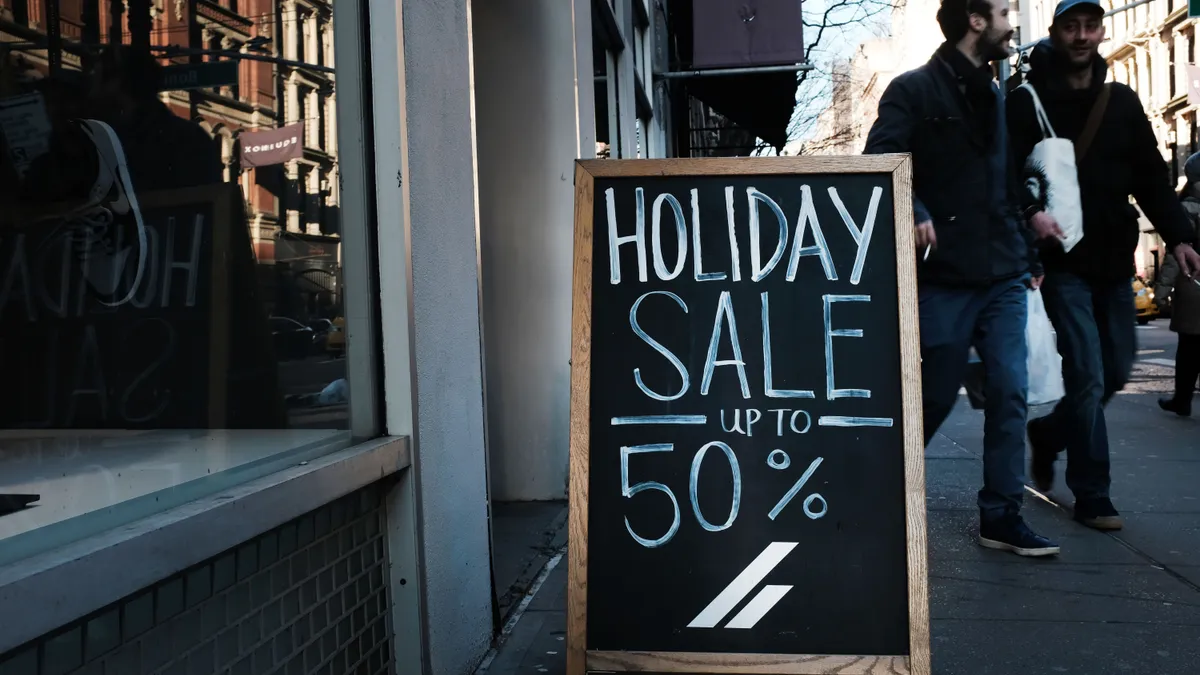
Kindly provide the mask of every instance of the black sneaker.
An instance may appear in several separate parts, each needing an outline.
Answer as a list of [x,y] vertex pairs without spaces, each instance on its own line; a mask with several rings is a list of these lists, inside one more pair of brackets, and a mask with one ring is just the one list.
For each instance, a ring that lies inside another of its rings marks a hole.
[[1163,398],[1158,400],[1158,405],[1162,410],[1173,413],[1179,416],[1186,417],[1190,417],[1192,413],[1191,401],[1182,401],[1176,398]]
[[1061,448],[1055,447],[1048,441],[1043,425],[1045,417],[1029,421],[1027,425],[1027,432],[1030,442],[1031,449],[1030,466],[1030,478],[1036,489],[1044,493],[1049,492],[1053,486],[1055,475],[1054,463]]
[[979,540],[980,545],[986,548],[1009,551],[1021,556],[1030,557],[1040,557],[1060,554],[1060,548],[1058,544],[1032,531],[1020,516],[1011,516],[1003,519],[981,522]]
[[1093,498],[1076,501],[1074,511],[1074,519],[1082,524],[1097,530],[1108,531],[1121,530],[1124,522],[1109,498]]

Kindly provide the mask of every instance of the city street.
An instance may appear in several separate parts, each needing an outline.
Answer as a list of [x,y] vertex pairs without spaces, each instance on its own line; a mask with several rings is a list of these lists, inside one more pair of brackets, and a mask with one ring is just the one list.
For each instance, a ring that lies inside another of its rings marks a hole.
[[[1156,397],[1171,391],[1176,338],[1162,318],[1138,329],[1139,353],[1132,384],[1109,405],[1107,418],[1112,445],[1114,503],[1125,517],[1125,529],[1112,535],[1093,531],[1071,521],[1070,496],[1061,485],[1062,459],[1056,489],[1066,503],[1063,507],[1029,490],[1025,514],[1035,529],[1058,540],[1064,550],[1057,559],[1027,560],[977,546],[975,495],[981,479],[982,415],[962,401],[926,452],[930,593],[933,664],[936,675],[1079,674],[1180,675],[1194,673],[1200,660],[1200,460],[1200,422],[1163,413],[1156,405]],[[498,649],[479,669],[480,675],[563,673],[565,668],[566,551],[553,558],[512,614]]]

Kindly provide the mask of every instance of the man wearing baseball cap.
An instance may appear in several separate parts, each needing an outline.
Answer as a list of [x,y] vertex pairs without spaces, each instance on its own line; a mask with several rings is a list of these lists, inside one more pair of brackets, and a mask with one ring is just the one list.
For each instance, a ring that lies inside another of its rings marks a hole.
[[[1075,496],[1074,519],[1100,530],[1119,530],[1123,523],[1109,496],[1110,477],[1109,444],[1104,412],[1105,403],[1129,381],[1136,349],[1132,287],[1133,257],[1139,238],[1138,213],[1129,200],[1130,195],[1166,242],[1184,274],[1190,277],[1200,272],[1200,256],[1193,248],[1194,234],[1171,185],[1168,168],[1159,153],[1157,141],[1136,92],[1121,83],[1106,83],[1108,65],[1097,49],[1105,37],[1104,8],[1095,0],[1063,0],[1057,5],[1049,36],[1033,47],[1027,79],[1037,97],[1022,87],[1010,93],[1006,107],[1014,159],[1021,167],[1044,135],[1035,108],[1039,100],[1055,135],[1073,141],[1082,209],[1083,237],[1068,253],[1054,237],[1039,252],[1046,274],[1042,287],[1046,309],[1055,328],[1063,365],[1065,396],[1050,415],[1030,421],[1027,431],[1032,445],[1031,476],[1036,487],[1045,492],[1053,486],[1056,454],[1067,450],[1066,483]],[[1059,228],[1038,197],[1024,194],[1024,215],[1036,233],[1058,232]]]

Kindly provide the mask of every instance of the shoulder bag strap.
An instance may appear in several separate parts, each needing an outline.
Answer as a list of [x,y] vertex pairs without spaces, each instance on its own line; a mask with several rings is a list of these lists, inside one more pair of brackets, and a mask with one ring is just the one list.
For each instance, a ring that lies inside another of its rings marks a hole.
[[1111,94],[1111,84],[1106,83],[1102,88],[1090,112],[1089,116],[1078,140],[1075,145],[1076,155],[1076,163],[1082,160],[1088,150],[1106,110]]
[[1026,81],[1017,88],[1026,90],[1029,94],[1035,111],[1035,115],[1041,129],[1044,138],[1054,138],[1056,135],[1051,125],[1047,114],[1034,87]]

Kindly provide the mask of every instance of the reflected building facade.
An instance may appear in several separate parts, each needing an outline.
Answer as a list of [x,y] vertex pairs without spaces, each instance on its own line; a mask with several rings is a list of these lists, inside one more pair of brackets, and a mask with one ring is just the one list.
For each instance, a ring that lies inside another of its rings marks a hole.
[[[31,0],[0,0],[0,45],[10,49],[25,78],[45,78],[53,71],[65,82],[75,76],[83,86],[83,74],[107,44],[145,44],[174,76],[158,95],[175,115],[201,125],[218,147],[224,181],[241,184],[246,206],[248,227],[270,311],[303,321],[340,317],[340,250],[332,4],[323,0],[151,0],[145,22],[132,21],[134,12],[124,16],[126,4],[83,0],[52,6],[58,12],[57,31],[44,3]],[[243,135],[302,124],[302,154],[278,165],[248,166],[243,162]],[[205,65],[233,61],[237,76],[225,79]]]

